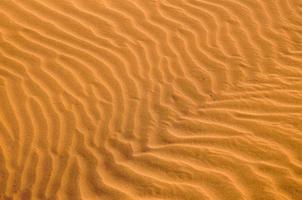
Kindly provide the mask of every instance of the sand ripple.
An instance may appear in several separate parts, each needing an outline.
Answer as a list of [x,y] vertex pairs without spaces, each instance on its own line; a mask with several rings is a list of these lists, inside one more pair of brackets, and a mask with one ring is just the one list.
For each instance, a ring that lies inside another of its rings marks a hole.
[[302,200],[302,1],[296,0],[0,0],[0,199],[7,200],[39,199],[44,200],[160,200]]

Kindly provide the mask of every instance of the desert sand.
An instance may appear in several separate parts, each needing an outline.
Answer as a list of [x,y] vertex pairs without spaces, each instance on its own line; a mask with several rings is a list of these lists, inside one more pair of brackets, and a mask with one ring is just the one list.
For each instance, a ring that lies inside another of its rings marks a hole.
[[0,200],[302,200],[302,0],[0,0]]

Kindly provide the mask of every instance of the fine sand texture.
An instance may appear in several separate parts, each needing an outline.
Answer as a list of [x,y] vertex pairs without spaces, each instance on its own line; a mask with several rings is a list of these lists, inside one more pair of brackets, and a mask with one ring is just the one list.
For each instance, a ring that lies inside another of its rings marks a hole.
[[302,0],[0,0],[0,200],[302,200]]

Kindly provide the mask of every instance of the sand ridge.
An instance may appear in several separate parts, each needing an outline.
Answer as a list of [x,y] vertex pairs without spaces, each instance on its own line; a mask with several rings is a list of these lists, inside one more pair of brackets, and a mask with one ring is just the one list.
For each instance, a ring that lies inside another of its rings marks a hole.
[[302,2],[297,0],[66,0],[0,0],[0,200],[40,200],[160,200],[302,200]]

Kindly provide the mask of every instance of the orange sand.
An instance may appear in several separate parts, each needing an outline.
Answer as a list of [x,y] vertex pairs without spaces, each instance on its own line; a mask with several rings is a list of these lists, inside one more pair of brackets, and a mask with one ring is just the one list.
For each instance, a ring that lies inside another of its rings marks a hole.
[[0,0],[0,200],[217,200],[302,200],[302,0]]

